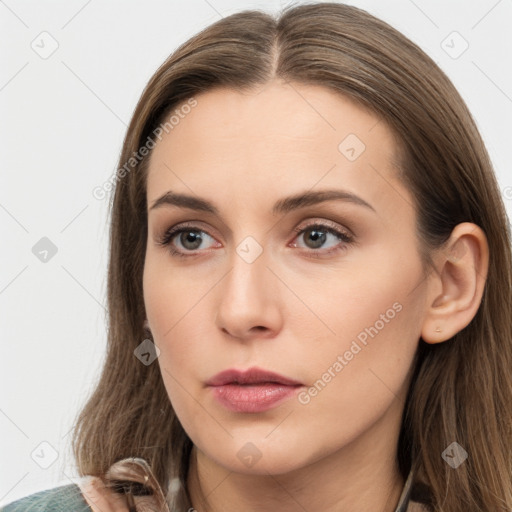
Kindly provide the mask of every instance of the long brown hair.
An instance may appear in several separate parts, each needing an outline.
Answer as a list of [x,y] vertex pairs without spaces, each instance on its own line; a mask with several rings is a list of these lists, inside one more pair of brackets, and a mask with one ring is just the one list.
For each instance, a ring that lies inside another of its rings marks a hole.
[[[420,339],[411,383],[405,406],[397,454],[404,480],[413,467],[416,479],[427,484],[432,494],[433,510],[443,512],[512,511],[512,314],[511,245],[507,216],[488,153],[468,108],[448,77],[420,48],[395,29],[361,9],[337,3],[317,3],[288,7],[276,17],[257,10],[238,12],[211,25],[179,47],[158,69],[142,93],[127,132],[118,166],[126,170],[117,176],[111,206],[110,256],[108,272],[108,350],[98,384],[77,419],[73,437],[73,448],[80,474],[108,478],[107,471],[121,459],[132,457],[146,459],[159,485],[166,491],[172,481],[182,484],[176,506],[191,507],[185,488],[191,444],[172,408],[157,364],[143,365],[133,352],[146,337],[142,282],[147,232],[146,178],[148,154],[129,169],[125,165],[175,109],[201,93],[222,85],[238,90],[254,88],[276,77],[295,83],[319,85],[350,98],[382,119],[396,136],[401,155],[401,178],[413,195],[418,218],[417,235],[427,268],[431,251],[442,246],[458,223],[471,222],[481,227],[489,240],[490,264],[482,301],[473,322],[448,341],[430,345]],[[469,457],[454,471],[441,455],[454,440],[465,449]]]

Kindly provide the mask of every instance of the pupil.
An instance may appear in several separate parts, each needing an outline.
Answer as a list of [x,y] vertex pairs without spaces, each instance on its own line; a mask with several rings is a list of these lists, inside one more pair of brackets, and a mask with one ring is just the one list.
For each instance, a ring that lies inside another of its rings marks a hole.
[[[190,249],[195,249],[200,245],[202,238],[193,232],[183,232],[181,237],[181,241],[184,246]],[[192,243],[193,247],[191,247],[187,246],[188,241]],[[195,247],[194,245],[195,242]]]
[[314,246],[315,248],[319,247],[325,242],[326,236],[325,232],[315,229],[310,229],[312,230],[308,230],[311,235],[311,237],[314,241],[315,242]]

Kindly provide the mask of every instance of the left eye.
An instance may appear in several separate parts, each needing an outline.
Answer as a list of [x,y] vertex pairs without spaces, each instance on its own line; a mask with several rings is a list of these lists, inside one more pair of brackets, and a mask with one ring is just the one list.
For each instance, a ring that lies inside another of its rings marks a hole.
[[[347,234],[331,227],[321,224],[316,224],[305,227],[296,229],[300,236],[296,238],[306,240],[307,248],[316,249],[324,245],[326,240],[329,235],[334,238],[335,246],[341,241],[349,244],[353,239]],[[310,246],[307,242],[311,242]],[[295,243],[293,246],[297,246]]]
[[[323,254],[345,249],[348,244],[352,243],[353,239],[348,233],[338,230],[331,226],[323,224],[313,224],[293,230],[298,233],[297,239],[303,238],[309,241],[306,247],[310,249],[309,253],[314,257],[318,257],[318,254]],[[185,253],[198,250],[204,240],[208,238],[215,239],[203,230],[182,225],[181,227],[173,228],[169,229],[157,243],[162,246],[168,247],[172,256],[185,257],[192,257],[198,255]],[[334,239],[334,250],[332,246],[326,251],[317,250],[324,245],[329,235]],[[292,242],[291,247],[304,247]],[[176,246],[175,239],[181,244],[181,248]],[[306,239],[303,235],[307,235]]]

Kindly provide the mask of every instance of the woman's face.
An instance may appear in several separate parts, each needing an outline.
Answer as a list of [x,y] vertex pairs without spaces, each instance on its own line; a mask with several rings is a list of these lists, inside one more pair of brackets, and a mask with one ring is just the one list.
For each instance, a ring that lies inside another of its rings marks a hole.
[[[396,177],[394,141],[385,124],[348,100],[321,87],[272,82],[254,92],[242,93],[221,88],[197,96],[193,107],[184,109],[154,148],[147,176],[148,236],[143,282],[147,319],[160,354],[157,360],[168,395],[183,427],[204,458],[233,472],[278,474],[297,469],[343,449],[348,463],[351,457],[375,462],[375,457],[395,453],[405,395],[425,313],[426,285],[418,252],[412,196]],[[301,384],[294,387],[273,384],[210,386],[206,382],[225,369],[245,370],[254,367],[274,372]],[[190,197],[189,201],[162,201],[153,209],[154,203],[167,193]],[[168,238],[168,246],[157,244],[171,227],[185,230]]]

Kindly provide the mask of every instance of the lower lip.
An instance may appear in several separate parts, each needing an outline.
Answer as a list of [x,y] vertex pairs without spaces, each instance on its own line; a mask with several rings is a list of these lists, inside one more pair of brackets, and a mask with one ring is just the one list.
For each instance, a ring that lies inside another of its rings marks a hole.
[[262,412],[276,406],[283,401],[295,395],[298,388],[303,387],[299,385],[293,386],[275,383],[263,383],[251,385],[229,384],[218,386],[212,386],[211,388],[216,399],[227,408],[236,412]]

